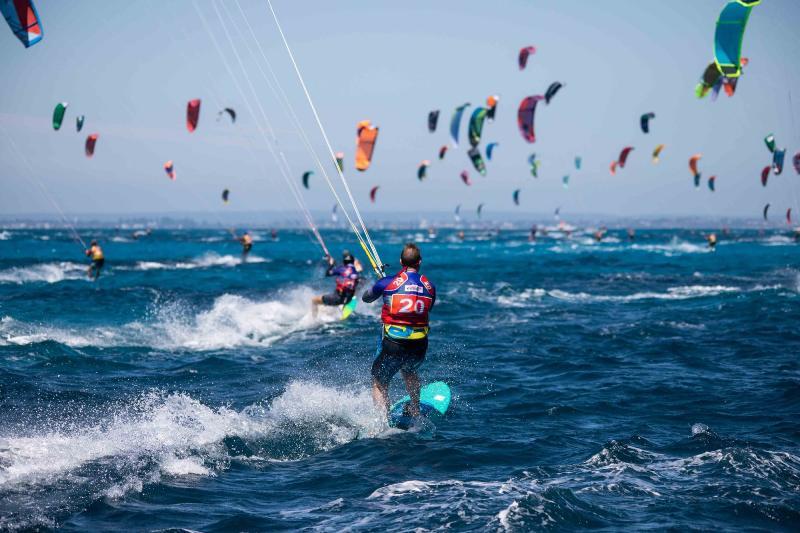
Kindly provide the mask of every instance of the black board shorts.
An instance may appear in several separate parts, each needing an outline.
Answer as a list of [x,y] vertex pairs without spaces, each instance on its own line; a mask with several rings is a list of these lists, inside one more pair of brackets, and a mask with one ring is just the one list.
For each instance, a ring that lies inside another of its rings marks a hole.
[[376,359],[373,363],[371,373],[376,380],[383,384],[388,384],[392,377],[400,370],[408,371],[416,371],[424,362],[428,346],[428,338],[402,341],[383,336]]
[[92,261],[92,267],[98,270],[100,270],[104,265],[104,259],[98,259]]
[[322,298],[322,303],[327,306],[331,306],[344,305],[350,302],[354,296],[354,292],[332,292],[334,293],[323,295]]

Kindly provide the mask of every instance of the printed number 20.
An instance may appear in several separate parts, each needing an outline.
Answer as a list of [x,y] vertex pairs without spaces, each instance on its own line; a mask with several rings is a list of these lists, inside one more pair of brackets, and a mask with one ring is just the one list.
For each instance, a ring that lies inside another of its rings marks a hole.
[[409,313],[413,312],[417,314],[423,314],[425,311],[425,301],[418,299],[404,298],[400,300],[401,306],[398,313]]

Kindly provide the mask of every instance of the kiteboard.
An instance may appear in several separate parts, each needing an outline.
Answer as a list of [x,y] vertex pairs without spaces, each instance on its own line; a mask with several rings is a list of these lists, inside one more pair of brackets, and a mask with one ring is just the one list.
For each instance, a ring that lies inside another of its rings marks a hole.
[[343,305],[342,309],[341,320],[345,320],[352,314],[355,309],[357,305],[357,298],[354,296],[347,304]]
[[[445,382],[439,381],[423,386],[420,392],[420,416],[429,420],[434,421],[439,419],[445,415],[449,407],[451,399],[451,390]],[[410,397],[407,395],[392,405],[389,415],[389,425],[399,429],[408,430],[414,423],[414,418],[408,416],[404,416],[403,411],[405,405],[410,401]]]

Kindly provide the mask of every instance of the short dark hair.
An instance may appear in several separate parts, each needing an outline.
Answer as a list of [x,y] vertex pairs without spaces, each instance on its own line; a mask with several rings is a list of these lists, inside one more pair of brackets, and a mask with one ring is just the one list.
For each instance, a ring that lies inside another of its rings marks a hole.
[[420,251],[416,244],[412,243],[407,243],[403,248],[400,258],[401,258],[401,264],[405,267],[409,267],[414,268],[418,267],[422,259]]

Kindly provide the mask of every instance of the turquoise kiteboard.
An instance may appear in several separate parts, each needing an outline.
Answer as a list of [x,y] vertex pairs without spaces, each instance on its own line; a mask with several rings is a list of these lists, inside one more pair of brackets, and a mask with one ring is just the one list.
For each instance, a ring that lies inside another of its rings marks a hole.
[[[434,382],[422,387],[420,394],[420,416],[429,420],[435,421],[443,417],[446,413],[449,407],[451,399],[451,391],[449,386],[443,381]],[[391,406],[389,417],[389,426],[405,430],[409,429],[414,423],[414,418],[403,415],[404,406],[410,401],[410,397],[406,395]]]
[[341,320],[345,320],[352,314],[355,309],[357,305],[357,298],[354,296],[349,302],[342,307]]

